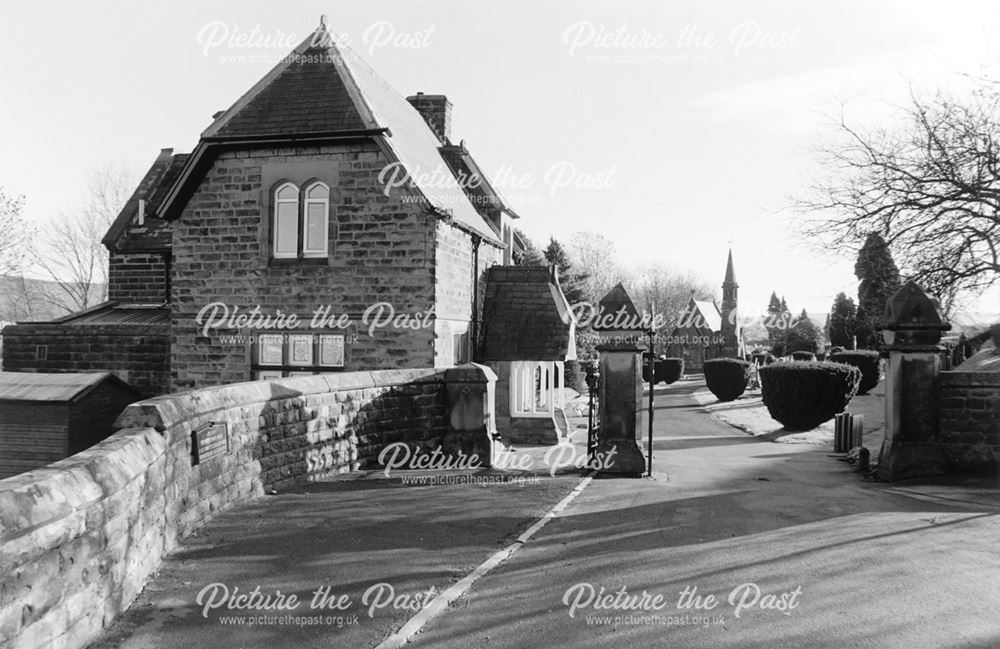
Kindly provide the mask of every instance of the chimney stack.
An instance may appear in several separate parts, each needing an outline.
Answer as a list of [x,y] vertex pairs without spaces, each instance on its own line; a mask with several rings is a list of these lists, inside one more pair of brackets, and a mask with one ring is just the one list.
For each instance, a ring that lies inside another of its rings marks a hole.
[[419,112],[443,145],[450,144],[451,111],[453,106],[444,95],[427,95],[419,91],[416,95],[407,97],[407,101]]

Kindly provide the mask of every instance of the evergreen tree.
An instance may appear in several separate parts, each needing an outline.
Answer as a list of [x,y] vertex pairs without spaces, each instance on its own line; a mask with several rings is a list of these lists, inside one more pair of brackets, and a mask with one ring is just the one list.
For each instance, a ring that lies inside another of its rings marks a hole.
[[777,356],[783,356],[787,353],[785,350],[788,331],[791,316],[784,298],[779,299],[773,291],[768,306],[768,313],[766,327],[771,348],[771,353]]
[[781,302],[778,298],[775,292],[773,291],[769,301],[768,310],[767,308],[769,314],[776,314],[776,315],[781,313]]
[[856,328],[857,309],[854,300],[846,296],[845,292],[841,292],[835,297],[830,317],[830,341],[832,346],[838,346],[847,349],[851,349]]
[[542,252],[526,234],[519,230],[514,230],[525,246],[525,252],[514,260],[515,265],[534,266],[548,265],[546,259]]
[[554,237],[550,237],[550,242],[543,252],[545,260],[550,264],[555,264],[558,270],[559,282],[565,296],[570,305],[586,300],[582,284],[587,277],[586,273],[577,273],[567,253],[563,247]]
[[794,326],[787,331],[784,354],[789,354],[796,351],[805,351],[816,353],[822,350],[824,346],[824,339],[823,332],[808,316],[807,311],[803,309]]
[[899,271],[891,255],[885,240],[876,232],[872,232],[868,236],[858,255],[855,267],[855,275],[860,281],[858,290],[857,323],[856,329],[859,348],[875,348],[878,343],[882,318],[887,300],[901,287]]

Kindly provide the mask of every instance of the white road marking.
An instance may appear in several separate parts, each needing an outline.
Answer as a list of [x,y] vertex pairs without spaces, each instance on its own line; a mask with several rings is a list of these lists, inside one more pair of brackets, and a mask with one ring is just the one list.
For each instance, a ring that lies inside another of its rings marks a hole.
[[385,639],[375,649],[398,649],[404,646],[430,621],[445,610],[454,601],[468,590],[473,583],[510,557],[582,492],[592,480],[592,476],[587,476],[561,501],[523,533],[509,546],[497,552],[458,582],[439,594],[418,612],[397,631]]

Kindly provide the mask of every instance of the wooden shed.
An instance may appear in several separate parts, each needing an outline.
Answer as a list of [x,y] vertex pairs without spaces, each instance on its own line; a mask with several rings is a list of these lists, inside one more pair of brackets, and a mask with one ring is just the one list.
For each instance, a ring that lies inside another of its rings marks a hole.
[[137,391],[111,373],[106,372],[84,373],[40,373],[0,372],[0,479],[28,471],[75,454],[108,437],[112,432],[112,424],[123,409],[140,398]]

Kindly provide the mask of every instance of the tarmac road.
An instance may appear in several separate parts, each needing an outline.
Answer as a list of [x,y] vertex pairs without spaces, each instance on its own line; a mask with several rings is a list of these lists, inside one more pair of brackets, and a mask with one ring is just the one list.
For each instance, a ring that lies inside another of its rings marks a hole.
[[[700,382],[685,382],[657,390],[653,479],[596,479],[505,562],[474,583],[466,593],[426,625],[409,646],[435,648],[647,647],[681,649],[704,647],[889,647],[902,649],[1000,647],[1000,525],[996,492],[967,485],[884,484],[866,481],[830,456],[830,447],[782,444],[756,439],[713,419],[698,406],[711,399]],[[136,603],[96,646],[101,649],[375,647],[414,615],[420,594],[449,587],[513,540],[580,483],[581,475],[569,473],[525,485],[403,485],[397,480],[370,479],[314,485],[291,493],[270,496],[218,516],[167,561]],[[256,624],[222,622],[232,612],[224,605],[206,612],[197,595],[212,584],[297,595],[301,601],[294,617],[331,616],[313,627],[263,618]],[[380,584],[390,584],[399,599],[368,614],[364,595]],[[341,610],[312,610],[311,597],[324,586],[328,595],[347,595],[350,605]],[[518,449],[537,458],[545,449]]]
[[438,649],[552,647],[649,647],[681,649],[729,647],[890,647],[904,649],[1000,646],[1000,534],[996,493],[967,487],[890,486],[866,481],[829,456],[830,448],[757,441],[697,411],[705,400],[702,385],[694,384],[658,395],[654,445],[656,466],[653,480],[597,480],[507,563],[476,583],[468,594],[423,630],[412,646]]

